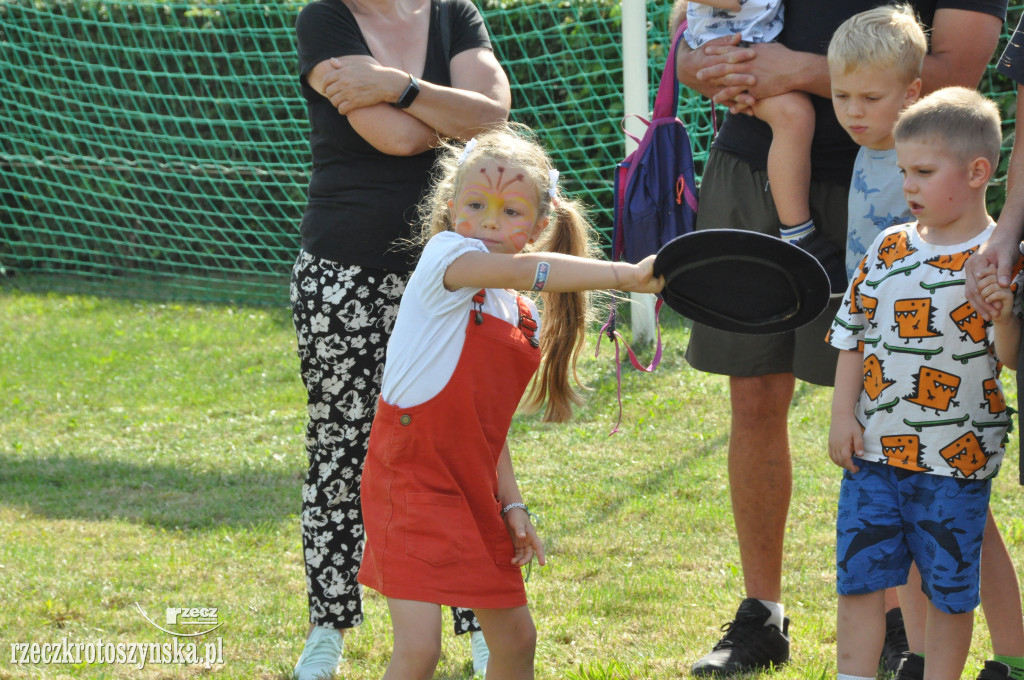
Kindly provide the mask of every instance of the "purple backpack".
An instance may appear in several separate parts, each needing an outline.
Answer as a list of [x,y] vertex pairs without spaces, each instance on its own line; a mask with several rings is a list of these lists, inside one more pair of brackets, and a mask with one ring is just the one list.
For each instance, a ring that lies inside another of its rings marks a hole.
[[[641,140],[631,135],[639,147],[617,166],[614,177],[614,210],[612,240],[612,261],[625,260],[634,264],[655,253],[670,240],[695,229],[697,201],[693,159],[688,132],[677,114],[678,82],[675,76],[675,60],[676,50],[686,28],[685,19],[676,31],[655,100],[652,120],[641,119],[648,127]],[[613,303],[608,320],[599,333],[595,356],[600,352],[600,336],[606,336],[614,343],[618,401],[618,419],[611,435],[618,431],[622,414],[619,340],[625,345],[630,361],[637,370],[651,373],[660,362],[662,351],[659,324],[656,351],[651,363],[644,366],[616,329],[617,313]],[[663,301],[659,298],[655,310],[656,317]]]
[[679,84],[675,76],[675,54],[687,24],[684,20],[676,31],[654,104],[652,120],[641,119],[648,127],[641,140],[631,135],[639,147],[617,166],[614,178],[614,215],[612,239],[612,261],[623,260],[634,263],[656,252],[666,243],[676,237],[694,230],[697,206],[697,198],[693,159],[689,137],[685,125],[677,116],[678,90]]

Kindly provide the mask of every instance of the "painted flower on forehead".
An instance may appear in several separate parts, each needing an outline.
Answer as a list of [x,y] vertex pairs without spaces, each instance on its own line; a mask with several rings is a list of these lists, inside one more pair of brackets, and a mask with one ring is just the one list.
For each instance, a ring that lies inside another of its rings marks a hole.
[[462,166],[466,161],[469,155],[476,147],[478,143],[477,139],[474,137],[467,142],[457,161],[457,166]]

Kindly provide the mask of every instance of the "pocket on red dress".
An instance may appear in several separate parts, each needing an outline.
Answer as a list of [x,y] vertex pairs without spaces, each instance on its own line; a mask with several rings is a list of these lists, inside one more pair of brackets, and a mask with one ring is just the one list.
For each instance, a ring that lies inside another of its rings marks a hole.
[[465,533],[466,511],[462,496],[431,493],[407,493],[406,498],[409,521],[406,537],[406,551],[409,556],[422,560],[434,566],[441,566],[457,562],[463,555],[463,537]]

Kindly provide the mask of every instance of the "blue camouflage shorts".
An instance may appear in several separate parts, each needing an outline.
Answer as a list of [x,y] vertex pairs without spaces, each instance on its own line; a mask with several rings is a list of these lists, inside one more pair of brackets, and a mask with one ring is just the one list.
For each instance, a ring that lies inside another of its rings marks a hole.
[[967,480],[904,470],[873,462],[857,461],[860,471],[855,474],[844,471],[838,506],[837,529],[837,592],[842,595],[866,594],[905,584],[911,561],[916,562],[922,578],[922,591],[941,612],[956,614],[972,611],[980,602],[980,556],[991,486],[990,480]]

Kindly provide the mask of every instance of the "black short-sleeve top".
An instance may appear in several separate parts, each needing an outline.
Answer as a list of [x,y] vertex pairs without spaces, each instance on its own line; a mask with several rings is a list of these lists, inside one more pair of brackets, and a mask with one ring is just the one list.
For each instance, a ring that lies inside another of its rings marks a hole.
[[998,63],[998,71],[1011,79],[1019,85],[1024,85],[1024,16],[1022,16]]
[[[875,0],[785,0],[784,29],[777,41],[793,50],[825,55],[832,35],[842,22],[856,14],[885,3]],[[846,185],[850,182],[853,164],[858,148],[836,119],[830,99],[811,95],[817,119],[812,146],[812,175],[814,179]],[[769,126],[764,122],[745,115],[728,115],[712,147],[737,155],[755,167],[765,169],[772,134]],[[981,12],[1005,20],[1007,0],[914,0],[909,3],[916,12],[926,31],[931,27],[937,9],[958,9]],[[966,41],[972,36],[964,35]]]
[[[353,55],[372,55],[353,15],[341,0],[315,0],[300,11],[296,24],[301,92],[307,104],[312,166],[305,211],[300,226],[302,248],[315,256],[343,264],[410,272],[415,255],[407,249],[394,248],[396,239],[409,237],[415,217],[415,207],[428,186],[437,151],[432,150],[410,157],[388,155],[377,150],[354,130],[348,120],[306,82],[306,75],[319,63],[329,58]],[[482,17],[471,0],[443,0],[449,3],[450,57],[472,48],[491,48]],[[422,79],[444,87],[452,84],[441,38],[439,0],[432,0],[426,60]]]

